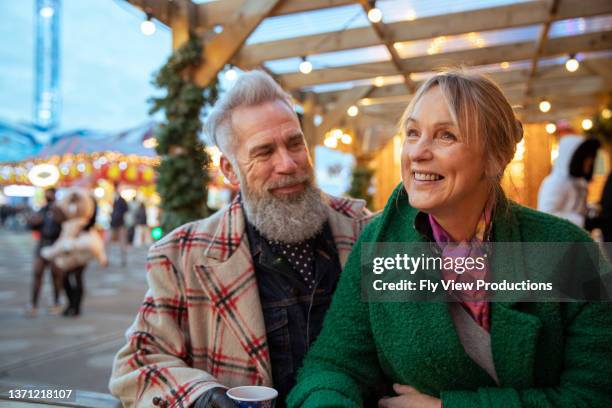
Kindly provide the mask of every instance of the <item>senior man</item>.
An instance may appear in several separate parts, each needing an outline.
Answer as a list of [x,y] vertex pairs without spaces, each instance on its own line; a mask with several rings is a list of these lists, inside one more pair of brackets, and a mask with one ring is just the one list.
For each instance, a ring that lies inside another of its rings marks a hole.
[[173,231],[151,248],[148,257],[147,274],[149,289],[135,321],[126,334],[128,341],[115,358],[109,389],[127,406],[196,407],[234,407],[225,394],[226,388],[243,385],[266,385],[278,389],[277,407],[285,406],[284,399],[294,384],[297,371],[307,350],[319,333],[342,267],[360,232],[371,216],[363,201],[328,196],[314,186],[314,172],[302,131],[290,97],[271,77],[259,70],[243,74],[232,88],[218,101],[207,122],[206,132],[222,151],[221,170],[229,181],[240,188],[240,193],[232,203],[208,218],[187,224]]

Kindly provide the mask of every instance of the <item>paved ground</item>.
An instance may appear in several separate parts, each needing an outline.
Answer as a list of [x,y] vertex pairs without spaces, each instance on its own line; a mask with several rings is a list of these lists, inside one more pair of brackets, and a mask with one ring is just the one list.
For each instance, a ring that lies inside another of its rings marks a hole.
[[50,273],[46,273],[39,304],[39,315],[34,318],[24,317],[23,310],[30,297],[31,270],[34,241],[29,233],[17,233],[0,228],[0,353],[0,381],[22,384],[38,384],[55,385],[68,388],[108,393],[107,385],[114,355],[124,342],[124,332],[131,323],[146,291],[145,268],[146,249],[130,249],[127,267],[119,267],[118,247],[111,248],[109,257],[111,265],[105,269],[92,262],[85,273],[86,290],[81,316],[76,319],[50,315],[45,312],[45,307],[52,303]]

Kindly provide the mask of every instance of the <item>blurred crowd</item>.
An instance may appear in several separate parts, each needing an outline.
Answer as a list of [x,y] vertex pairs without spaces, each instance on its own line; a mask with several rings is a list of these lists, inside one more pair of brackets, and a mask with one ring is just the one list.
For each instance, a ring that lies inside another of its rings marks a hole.
[[[108,266],[107,252],[112,244],[118,244],[121,255],[119,261],[120,266],[126,266],[129,246],[148,246],[152,241],[146,204],[135,197],[128,201],[120,194],[121,190],[119,185],[115,183],[109,229],[104,229],[99,221],[100,216],[94,192],[86,188],[74,187],[62,190],[60,195],[55,188],[45,189],[44,204],[37,209],[27,203],[11,204],[6,203],[0,206],[0,224],[4,229],[16,231],[31,230],[36,242],[32,265],[32,280],[30,300],[25,309],[26,316],[33,317],[39,315],[39,299],[46,271],[50,272],[53,289],[53,304],[46,309],[49,314],[61,314],[68,317],[80,316],[84,293],[84,275],[88,265],[95,261],[102,267]],[[62,294],[65,294],[66,301],[62,303]]]

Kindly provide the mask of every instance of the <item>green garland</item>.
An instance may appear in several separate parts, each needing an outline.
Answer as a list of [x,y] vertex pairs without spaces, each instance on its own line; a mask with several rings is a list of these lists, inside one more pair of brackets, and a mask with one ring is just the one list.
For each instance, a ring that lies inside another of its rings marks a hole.
[[161,198],[161,224],[164,234],[185,223],[206,217],[209,213],[207,206],[207,187],[210,180],[208,170],[210,159],[204,144],[199,138],[202,125],[200,118],[204,111],[214,105],[218,97],[219,89],[217,79],[213,80],[206,88],[200,87],[189,81],[189,76],[201,62],[202,44],[197,35],[190,35],[189,41],[175,51],[156,75],[153,84],[157,87],[166,91],[166,96],[151,98],[151,114],[162,110],[165,114],[166,120],[154,131],[157,142],[156,152],[161,156],[161,162],[157,170],[157,191]]
[[372,200],[372,195],[368,192],[374,172],[365,165],[361,164],[357,164],[353,170],[352,175],[352,179],[351,186],[347,194],[354,198],[358,198],[363,199],[367,202],[367,207],[371,208]]

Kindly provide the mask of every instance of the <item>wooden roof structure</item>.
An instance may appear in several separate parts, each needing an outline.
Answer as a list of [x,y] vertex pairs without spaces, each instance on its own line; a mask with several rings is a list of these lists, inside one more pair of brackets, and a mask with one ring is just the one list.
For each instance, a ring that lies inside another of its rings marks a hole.
[[[202,35],[204,42],[203,64],[193,77],[196,82],[203,86],[229,64],[244,70],[262,68],[271,73],[304,107],[304,131],[311,143],[321,143],[328,130],[344,124],[354,129],[367,150],[374,149],[395,133],[395,125],[415,89],[432,71],[449,66],[462,66],[486,72],[501,86],[523,122],[542,122],[591,116],[609,102],[612,89],[612,0],[538,0],[514,2],[491,6],[482,1],[475,1],[483,7],[450,13],[422,16],[409,15],[404,19],[384,19],[378,23],[294,37],[255,42],[246,41],[260,25],[279,16],[304,15],[318,10],[360,5],[364,17],[375,3],[367,0],[221,0],[199,3],[188,0],[126,0],[171,28],[175,48],[184,42],[190,29]],[[300,73],[296,66],[292,72],[277,72],[269,67],[273,61],[326,55],[331,58],[338,53],[353,50],[367,54],[373,47],[384,48],[386,56],[373,62],[317,66],[308,74]],[[561,35],[550,35],[557,23],[578,19],[581,28]],[[538,34],[530,38],[512,38],[512,29],[537,28]],[[575,73],[565,70],[564,60],[575,54],[579,54],[580,68]],[[547,113],[540,112],[537,105],[544,98],[551,102],[553,109]],[[347,108],[354,105],[360,107],[357,117],[348,117]],[[414,52],[415,44],[430,44],[426,53]],[[471,46],[445,47],[445,43],[460,40]],[[497,33],[500,41],[485,41],[486,33]]]

